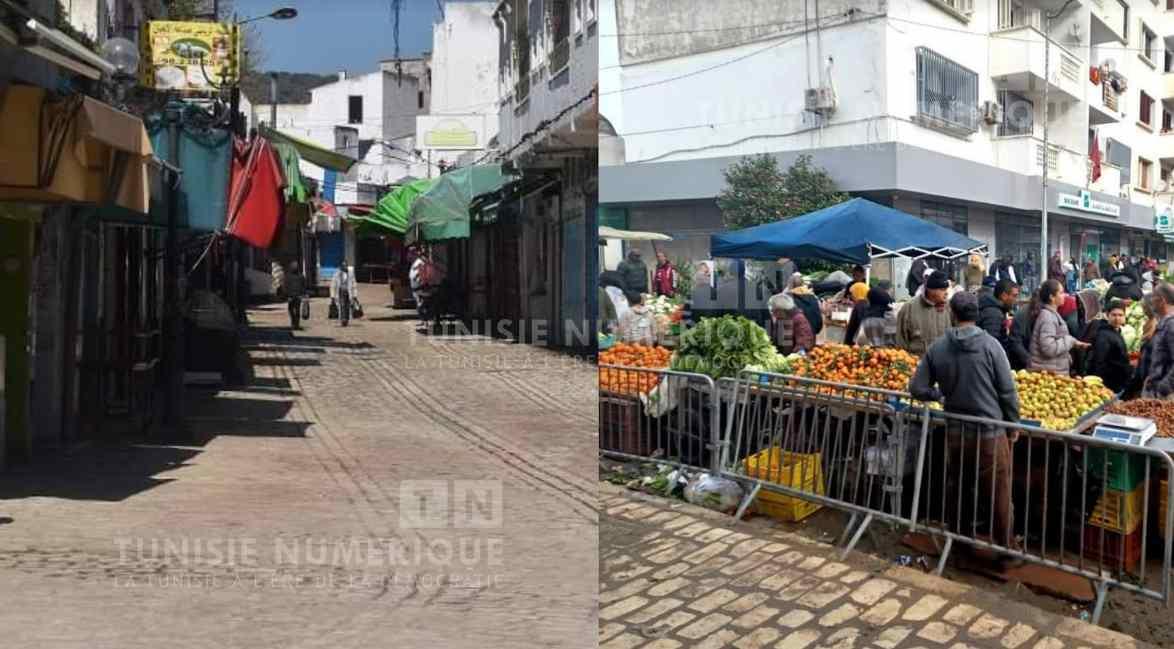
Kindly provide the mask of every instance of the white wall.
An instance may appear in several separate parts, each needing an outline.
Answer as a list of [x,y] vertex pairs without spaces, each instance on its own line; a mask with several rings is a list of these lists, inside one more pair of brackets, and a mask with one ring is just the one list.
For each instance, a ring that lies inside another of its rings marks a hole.
[[[495,2],[446,2],[444,9],[444,20],[433,25],[432,74],[432,93],[431,114],[496,114],[496,106],[500,97],[496,77],[498,62],[498,33],[492,19]],[[497,132],[495,124],[489,138]]]

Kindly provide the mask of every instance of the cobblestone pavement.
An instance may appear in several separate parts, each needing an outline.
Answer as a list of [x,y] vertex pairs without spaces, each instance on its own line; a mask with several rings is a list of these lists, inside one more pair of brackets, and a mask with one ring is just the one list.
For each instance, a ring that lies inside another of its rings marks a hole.
[[[346,329],[324,319],[326,300],[314,300],[307,328],[291,335],[285,327],[285,308],[275,305],[253,311],[248,347],[258,377],[251,387],[235,391],[189,390],[188,423],[197,439],[181,444],[96,445],[0,475],[0,514],[13,520],[0,526],[0,647],[267,647],[594,647],[598,575],[594,367],[545,350],[468,336],[420,337],[406,314],[376,307]],[[382,300],[384,287],[363,287],[367,303]],[[501,497],[494,496],[494,483],[457,482],[421,485],[415,481],[500,481]]]
[[1139,649],[1151,645],[1069,618],[1062,618],[1025,605],[1005,601],[988,593],[854,552],[842,561],[836,549],[770,526],[751,523],[731,525],[731,519],[685,504],[636,494],[609,484],[601,484],[601,497],[599,635],[601,649],[751,648],[798,649]]

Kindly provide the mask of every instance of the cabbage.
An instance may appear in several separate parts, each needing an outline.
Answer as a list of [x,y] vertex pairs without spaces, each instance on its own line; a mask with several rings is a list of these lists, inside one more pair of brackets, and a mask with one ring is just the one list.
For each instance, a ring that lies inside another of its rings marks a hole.
[[1140,350],[1141,344],[1141,338],[1138,332],[1138,329],[1129,324],[1124,324],[1121,329],[1121,334],[1125,341],[1128,352],[1135,352]]
[[742,316],[725,315],[719,318],[704,318],[681,336],[680,345],[671,366],[675,370],[707,374],[713,378],[732,377],[749,364],[768,368],[779,355],[766,332],[762,327]]

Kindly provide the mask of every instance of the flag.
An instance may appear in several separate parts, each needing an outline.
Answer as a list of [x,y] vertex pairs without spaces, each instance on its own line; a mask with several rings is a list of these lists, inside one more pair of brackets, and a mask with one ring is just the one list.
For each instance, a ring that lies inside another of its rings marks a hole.
[[1101,164],[1102,158],[1097,135],[1094,133],[1091,145],[1090,158],[1092,163],[1091,176],[1090,182],[1096,182],[1101,176],[1102,171]]

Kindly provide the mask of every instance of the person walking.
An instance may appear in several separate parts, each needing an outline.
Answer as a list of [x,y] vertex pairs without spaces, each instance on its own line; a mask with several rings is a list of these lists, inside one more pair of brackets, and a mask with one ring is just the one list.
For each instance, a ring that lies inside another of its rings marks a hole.
[[1148,398],[1169,399],[1174,395],[1174,285],[1164,282],[1156,286],[1151,296],[1154,311],[1159,320],[1153,338],[1150,359],[1150,366],[1143,390],[1143,396]]
[[996,281],[1008,280],[1017,284],[1021,281],[1016,275],[1012,257],[1006,254],[1002,259],[998,261],[992,269],[992,275]]
[[284,279],[283,291],[286,298],[292,330],[300,330],[300,324],[302,308],[302,301],[305,295],[305,280],[301,273],[298,262],[291,262],[288,267],[288,271]]
[[934,271],[927,279],[921,294],[913,298],[900,309],[897,319],[897,346],[915,355],[920,356],[925,354],[930,345],[944,334],[951,325],[951,315],[947,308],[947,295],[949,288],[949,281],[944,272]]
[[1116,393],[1122,392],[1128,387],[1133,371],[1129,361],[1127,349],[1121,330],[1126,320],[1126,308],[1121,300],[1115,300],[1108,305],[1106,319],[1093,321],[1089,326],[1090,331],[1086,333],[1086,338],[1092,345],[1084,366],[1084,374],[1100,377],[1106,386]]
[[1065,376],[1070,375],[1071,365],[1070,352],[1074,349],[1087,349],[1090,345],[1072,336],[1064,319],[1058,310],[1065,300],[1066,295],[1062,285],[1054,280],[1047,280],[1040,288],[1033,299],[1032,310],[1035,321],[1031,336],[1029,369],[1049,372]]
[[1057,281],[1064,285],[1066,281],[1066,276],[1060,251],[1056,251],[1050,259],[1048,263],[1047,279]]
[[[909,391],[914,398],[927,402],[942,401],[947,413],[1014,423],[1019,421],[1019,400],[1015,381],[1005,352],[997,340],[977,326],[980,310],[976,295],[964,292],[955,295],[948,305],[958,326],[930,345],[925,357],[921,359],[909,384]],[[958,532],[971,537],[977,533],[975,521],[991,521],[991,537],[996,546],[1017,550],[1019,545],[1013,534],[1011,446],[1018,438],[1018,432],[990,424],[974,424],[948,420],[946,429],[948,484],[945,502],[961,502],[955,523]],[[970,510],[977,501],[990,506],[989,517]],[[980,489],[974,498],[970,497],[974,488]]]
[[991,295],[979,295],[979,314],[977,326],[997,340],[1003,348],[1013,369],[1025,369],[1029,361],[1028,351],[1021,341],[1012,335],[1012,313],[1018,301],[1020,293],[1019,285],[1007,279],[998,281]]
[[653,286],[655,294],[659,296],[673,297],[676,293],[676,288],[678,284],[678,278],[677,271],[663,251],[657,251],[656,255],[657,263],[653,279]]
[[1100,269],[1094,260],[1090,258],[1084,265],[1083,280],[1086,286],[1091,280],[1101,279],[1101,274]]
[[1068,262],[1065,263],[1064,268],[1066,286],[1066,290],[1071,294],[1076,292],[1079,287],[1079,268],[1074,258],[1070,258]]
[[344,264],[335,273],[331,283],[331,296],[338,309],[338,318],[341,326],[346,327],[349,323],[351,315],[352,301],[356,296],[353,274],[350,268]]
[[928,266],[924,260],[919,258],[915,260],[912,264],[906,279],[906,287],[910,296],[916,295],[923,284],[925,280],[925,274]]
[[626,260],[620,263],[617,269],[624,281],[624,292],[637,292],[641,294],[648,293],[649,282],[647,265],[643,262],[641,252],[638,248],[631,248]]
[[815,347],[815,335],[802,309],[796,303],[792,296],[784,292],[772,296],[768,301],[768,307],[771,315],[770,336],[779,352],[786,355],[800,351],[809,351]]

